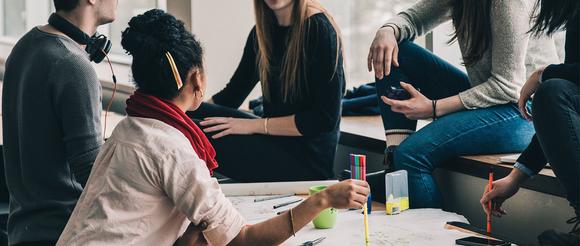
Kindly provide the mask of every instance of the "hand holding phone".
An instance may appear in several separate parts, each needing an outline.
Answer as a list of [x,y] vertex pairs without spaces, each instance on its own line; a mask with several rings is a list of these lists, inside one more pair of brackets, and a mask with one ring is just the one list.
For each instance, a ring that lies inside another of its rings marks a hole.
[[399,86],[389,86],[387,89],[386,96],[387,98],[395,100],[407,100],[411,99],[411,95],[406,90]]

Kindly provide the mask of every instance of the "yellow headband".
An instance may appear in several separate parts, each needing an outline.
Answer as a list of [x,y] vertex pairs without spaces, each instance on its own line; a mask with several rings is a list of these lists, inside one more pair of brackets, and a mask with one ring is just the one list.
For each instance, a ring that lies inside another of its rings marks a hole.
[[166,52],[165,55],[167,59],[168,60],[177,85],[177,89],[179,90],[183,86],[183,82],[182,81],[178,70],[174,60],[170,52]]

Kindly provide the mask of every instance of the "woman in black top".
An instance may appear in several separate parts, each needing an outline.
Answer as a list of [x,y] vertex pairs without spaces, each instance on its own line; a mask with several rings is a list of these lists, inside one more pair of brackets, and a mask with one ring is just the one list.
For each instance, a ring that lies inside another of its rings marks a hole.
[[[575,211],[576,217],[567,221],[574,225],[570,233],[561,233],[551,230],[542,233],[538,238],[541,245],[580,245],[580,78],[580,2],[576,0],[538,0],[537,6],[541,8],[536,18],[536,23],[532,31],[537,34],[544,33],[552,34],[561,29],[566,29],[566,58],[564,64],[551,65],[537,71],[531,76],[522,89],[519,106],[523,116],[528,119],[533,121],[536,133],[531,143],[518,160],[513,170],[507,177],[494,182],[493,189],[485,192],[481,200],[481,204],[486,212],[499,216],[506,214],[501,207],[504,201],[514,195],[518,190],[522,182],[535,175],[549,162],[566,193],[568,201]],[[532,114],[526,110],[526,102],[533,96]],[[495,203],[493,211],[488,211],[486,203],[491,200]]]
[[[217,159],[220,166],[216,171],[235,180],[245,182],[301,180],[315,180],[332,178],[334,157],[338,140],[342,96],[344,92],[345,82],[343,69],[340,34],[336,25],[332,18],[320,4],[313,0],[254,0],[257,25],[249,35],[240,64],[227,86],[198,110],[188,114],[194,119],[201,120],[200,124],[211,138],[212,142],[218,153]],[[237,110],[258,82],[260,80],[264,99],[264,119]]]

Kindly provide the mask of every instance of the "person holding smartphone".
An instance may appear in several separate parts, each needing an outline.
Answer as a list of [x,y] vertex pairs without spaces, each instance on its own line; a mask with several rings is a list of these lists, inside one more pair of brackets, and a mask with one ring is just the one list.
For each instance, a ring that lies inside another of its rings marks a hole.
[[[518,94],[528,75],[538,68],[559,61],[553,40],[546,37],[531,37],[528,33],[534,0],[480,0],[476,1],[454,0],[422,0],[412,7],[400,13],[379,29],[370,49],[368,60],[369,70],[374,69],[377,80],[378,97],[385,103],[380,106],[386,138],[385,161],[398,170],[407,170],[409,179],[410,206],[414,208],[442,206],[442,197],[432,175],[433,171],[444,163],[449,162],[462,155],[521,152],[526,146],[534,134],[533,125],[520,116],[517,104]],[[459,42],[466,73],[425,49],[412,42],[417,37],[427,33],[448,20],[452,21],[454,32],[452,40]],[[388,98],[392,87],[408,91],[408,99]],[[421,119],[434,119],[434,121],[415,133],[417,122]]]

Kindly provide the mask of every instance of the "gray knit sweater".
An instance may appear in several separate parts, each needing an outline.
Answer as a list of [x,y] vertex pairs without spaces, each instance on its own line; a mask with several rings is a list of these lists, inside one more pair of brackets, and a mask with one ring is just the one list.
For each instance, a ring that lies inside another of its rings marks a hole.
[[[534,38],[527,34],[531,26],[530,17],[533,11],[534,0],[492,0],[491,14],[492,44],[481,60],[474,64],[466,67],[472,88],[460,93],[459,96],[464,106],[468,109],[484,108],[502,104],[517,102],[521,88],[530,74],[538,68],[552,64],[559,63],[555,42],[550,38],[546,37]],[[451,20],[452,0],[421,0],[412,7],[400,13],[386,23],[396,25],[400,30],[400,37],[399,42],[406,40],[413,40],[417,37],[427,33],[437,26],[447,21]],[[462,54],[466,51],[465,40],[458,41]]]
[[102,142],[101,133],[101,85],[85,51],[71,39],[67,37],[46,33],[37,28],[33,28],[18,41],[7,60],[2,99],[4,162],[7,183],[10,196],[10,213],[7,227],[10,244],[40,241],[57,241],[69,218],[83,189]]

